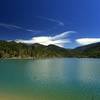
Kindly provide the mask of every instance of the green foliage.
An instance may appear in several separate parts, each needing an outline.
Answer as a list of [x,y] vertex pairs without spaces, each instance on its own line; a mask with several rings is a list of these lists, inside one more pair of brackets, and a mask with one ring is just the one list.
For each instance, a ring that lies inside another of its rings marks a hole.
[[4,41],[0,41],[0,58],[31,58],[35,59],[39,58],[43,58],[58,57],[64,57],[68,55],[68,50],[52,45],[46,46],[38,44],[29,45],[21,43],[17,43],[13,41],[9,42]]
[[100,43],[96,43],[88,45],[80,47],[79,47],[73,50],[75,52],[76,56],[77,57],[81,57],[94,58],[100,58]]
[[30,58],[36,59],[41,58],[46,58],[61,57],[80,57],[78,58],[87,57],[96,58],[100,58],[100,43],[88,45],[87,46],[79,47],[75,49],[69,50],[71,49],[66,49],[53,45],[46,46],[42,45],[36,43],[36,44],[29,45],[22,43],[17,43],[13,41],[9,42],[4,41],[0,41],[0,58],[27,58],[25,59]]

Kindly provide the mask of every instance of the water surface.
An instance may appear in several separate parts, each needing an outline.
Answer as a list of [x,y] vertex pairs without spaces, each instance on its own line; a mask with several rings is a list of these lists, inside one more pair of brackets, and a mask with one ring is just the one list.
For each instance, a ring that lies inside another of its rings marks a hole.
[[54,59],[34,60],[0,60],[0,93],[5,93],[11,95],[18,95],[25,97],[23,100],[68,100],[100,100],[100,59],[89,59],[85,58],[81,59],[73,58],[63,58],[61,59]]

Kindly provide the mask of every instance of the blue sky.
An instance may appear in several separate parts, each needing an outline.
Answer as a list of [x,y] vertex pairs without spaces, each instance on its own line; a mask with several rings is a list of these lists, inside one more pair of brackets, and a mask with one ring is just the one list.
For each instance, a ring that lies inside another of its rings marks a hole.
[[[88,43],[100,42],[100,10],[100,0],[1,0],[0,3],[0,40],[15,40],[18,42],[33,43],[37,42],[43,44],[48,45],[48,43],[55,44],[59,46],[65,47],[68,48],[73,48],[77,46],[89,44]],[[57,36],[61,36],[61,37],[55,39],[53,38]]]

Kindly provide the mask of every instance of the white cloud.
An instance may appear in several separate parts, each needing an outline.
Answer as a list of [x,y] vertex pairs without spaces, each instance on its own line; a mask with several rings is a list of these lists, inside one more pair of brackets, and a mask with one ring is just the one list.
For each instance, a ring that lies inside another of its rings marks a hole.
[[64,26],[64,23],[61,21],[50,18],[41,16],[38,16],[36,17],[44,20],[47,20],[51,22],[56,23],[61,26]]
[[20,26],[14,25],[12,24],[0,23],[0,26],[3,27],[8,28],[6,29],[10,29],[14,30],[12,29],[17,30],[23,30],[28,32],[32,32],[37,33],[42,32],[37,30],[26,29]]
[[0,23],[0,26],[10,29],[14,28],[18,29],[22,29],[22,27],[14,25],[4,23]]
[[66,31],[68,32],[64,32],[53,37],[54,41],[56,39],[60,39],[67,38],[70,32],[71,35],[71,33],[75,33],[75,31]]
[[94,43],[100,42],[100,38],[79,38],[81,39],[76,39],[76,42],[81,45],[86,45]]
[[33,37],[32,39],[28,40],[16,40],[17,43],[22,43],[31,44],[38,43],[43,45],[47,45],[46,46],[51,44],[56,45],[61,47],[65,47],[63,46],[67,43],[68,43],[72,42],[67,38],[68,34],[75,33],[74,31],[69,31],[62,33],[58,35],[52,36],[45,36]]

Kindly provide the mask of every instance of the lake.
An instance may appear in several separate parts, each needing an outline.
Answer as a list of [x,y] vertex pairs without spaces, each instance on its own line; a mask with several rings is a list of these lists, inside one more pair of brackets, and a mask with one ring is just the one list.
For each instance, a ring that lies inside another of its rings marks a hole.
[[84,58],[80,59],[76,58],[60,58],[62,59],[53,58],[53,59],[33,60],[0,60],[0,98],[3,98],[1,100],[8,100],[8,98],[11,100],[100,100],[100,59],[92,59]]

